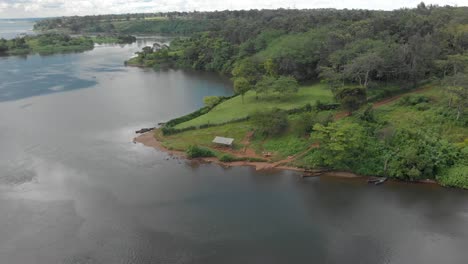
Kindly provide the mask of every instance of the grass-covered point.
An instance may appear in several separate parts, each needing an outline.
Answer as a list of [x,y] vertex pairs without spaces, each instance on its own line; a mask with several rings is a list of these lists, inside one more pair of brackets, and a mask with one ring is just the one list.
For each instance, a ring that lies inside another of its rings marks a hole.
[[[452,107],[447,107],[451,102],[442,86],[432,85],[403,96],[399,98],[367,105],[354,112],[351,116],[342,115],[342,110],[321,110],[317,107],[305,108],[292,112],[274,108],[275,102],[271,100],[269,110],[251,113],[249,121],[236,122],[204,128],[193,127],[189,130],[164,136],[161,130],[156,131],[157,137],[163,145],[171,149],[185,151],[191,144],[211,149],[216,156],[225,161],[236,161],[231,157],[243,157],[247,148],[255,152],[255,157],[260,157],[265,153],[270,153],[269,160],[273,162],[287,159],[284,164],[306,168],[315,168],[350,171],[363,175],[376,176],[384,176],[403,180],[414,181],[430,179],[435,180],[443,185],[464,188],[468,187],[468,136],[467,116],[457,119],[457,109]],[[235,138],[233,150],[226,153],[211,142],[216,135]],[[209,113],[230,103],[228,99],[200,117],[178,124],[182,127],[201,119],[211,123],[210,117],[217,117]],[[238,95],[239,107],[255,103],[255,99],[242,104]],[[249,134],[253,136],[247,140]]]
[[83,36],[79,36],[73,37],[66,34],[56,33],[48,33],[32,36],[24,36],[9,40],[4,39],[0,39],[0,55],[22,55],[34,53],[47,54],[73,52],[81,52],[93,49],[95,43],[101,44],[104,43],[117,43],[119,44],[132,43],[136,41],[136,37],[129,35],[100,35],[91,37]]
[[9,40],[0,39],[0,54],[10,55],[14,55],[34,53],[47,54],[69,52],[79,52],[93,49],[94,45],[93,40],[87,37],[72,37],[68,35],[62,34],[49,33],[35,36],[24,36]]

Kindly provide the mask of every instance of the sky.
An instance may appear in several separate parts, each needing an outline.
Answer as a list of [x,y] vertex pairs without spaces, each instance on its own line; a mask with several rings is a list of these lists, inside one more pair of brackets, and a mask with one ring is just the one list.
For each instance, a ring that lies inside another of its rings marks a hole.
[[[307,0],[0,0],[0,18],[22,18],[85,15],[124,13],[140,13],[174,11],[201,11],[253,9],[294,8],[322,8],[390,10],[406,7],[414,7],[422,0]],[[425,4],[468,6],[468,0],[426,0]]]

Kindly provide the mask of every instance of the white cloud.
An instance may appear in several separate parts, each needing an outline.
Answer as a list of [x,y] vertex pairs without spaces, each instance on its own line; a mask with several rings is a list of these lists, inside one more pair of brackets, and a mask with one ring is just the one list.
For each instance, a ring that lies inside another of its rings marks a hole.
[[[405,7],[414,7],[422,0],[404,0],[382,1],[354,0],[261,0],[254,1],[250,0],[127,0],[129,1],[121,0],[0,0],[0,18],[13,17],[34,17],[57,16],[120,13],[152,12],[165,11],[207,11],[231,9],[235,9],[290,8],[322,8],[375,9],[390,10]],[[449,1],[433,0],[427,0],[425,4],[454,5],[462,6],[468,4],[468,0],[453,0]]]

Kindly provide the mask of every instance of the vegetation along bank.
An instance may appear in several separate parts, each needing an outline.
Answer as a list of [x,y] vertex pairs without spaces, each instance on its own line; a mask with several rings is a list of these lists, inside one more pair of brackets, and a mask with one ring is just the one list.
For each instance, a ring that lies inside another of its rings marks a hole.
[[[77,32],[95,31],[132,33],[136,32],[185,34],[189,37],[176,39],[168,46],[146,47],[126,64],[157,68],[184,68],[217,72],[231,77],[236,95],[231,98],[205,97],[205,107],[189,115],[171,120],[153,133],[165,148],[186,152],[188,157],[213,156],[225,162],[244,160],[264,161],[272,166],[294,166],[303,168],[348,171],[363,175],[382,176],[408,181],[435,180],[446,186],[468,188],[468,118],[466,112],[468,104],[468,7],[430,6],[421,3],[416,8],[385,11],[321,9],[313,10],[265,10],[145,14],[121,16],[92,16],[93,24],[87,18],[65,18],[42,21],[36,27],[50,29],[59,28]],[[234,138],[233,149],[218,146],[211,143],[215,136]]]

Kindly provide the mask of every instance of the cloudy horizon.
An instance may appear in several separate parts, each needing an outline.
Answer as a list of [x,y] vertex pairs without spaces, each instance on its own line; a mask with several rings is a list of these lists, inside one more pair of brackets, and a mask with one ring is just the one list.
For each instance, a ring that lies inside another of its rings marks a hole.
[[[259,9],[294,8],[302,9],[315,8],[360,9],[383,10],[392,10],[402,8],[414,8],[421,0],[409,1],[401,0],[387,1],[349,0],[323,1],[325,0],[270,0],[268,1],[260,0],[253,2],[250,0],[228,0],[224,1],[214,0],[131,0],[127,1],[121,0],[76,0],[72,1],[68,0],[0,0],[0,18],[31,18],[82,15],[113,14],[132,13],[146,13],[176,11],[195,11],[236,10]],[[440,1],[424,1],[427,5],[432,4],[436,5],[467,6],[468,0],[462,0]]]

